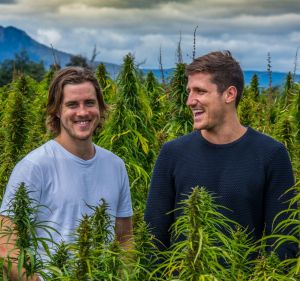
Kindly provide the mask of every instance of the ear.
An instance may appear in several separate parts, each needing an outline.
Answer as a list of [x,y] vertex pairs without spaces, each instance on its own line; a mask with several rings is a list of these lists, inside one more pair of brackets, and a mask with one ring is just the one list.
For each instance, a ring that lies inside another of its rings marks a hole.
[[231,103],[233,102],[234,104],[237,96],[237,90],[235,86],[231,86],[225,91],[224,95],[225,99],[225,103]]

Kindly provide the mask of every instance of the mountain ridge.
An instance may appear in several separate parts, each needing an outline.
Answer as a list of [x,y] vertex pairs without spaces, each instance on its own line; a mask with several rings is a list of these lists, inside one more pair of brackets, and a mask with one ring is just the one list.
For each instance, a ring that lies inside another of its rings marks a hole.
[[[40,43],[33,39],[24,31],[13,26],[4,27],[0,25],[0,63],[7,59],[14,59],[15,55],[16,54],[23,50],[26,50],[31,60],[38,63],[42,60],[46,68],[48,68],[55,63],[55,58],[57,61],[61,66],[65,66],[70,60],[72,54],[65,52],[49,47],[44,44]],[[110,73],[114,73],[118,71],[120,66],[112,63],[103,62]]]
[[[27,52],[31,60],[37,62],[43,61],[46,68],[49,68],[51,64],[54,64],[54,54],[61,66],[65,66],[70,60],[72,54],[55,49],[38,42],[30,37],[26,32],[13,26],[4,27],[0,25],[0,63],[7,59],[13,59],[17,53],[25,49]],[[249,85],[254,74],[257,73],[260,87],[268,87],[269,83],[269,73],[266,71],[244,70],[245,84]],[[283,72],[272,72],[272,85],[277,86],[283,86],[287,73]],[[115,78],[120,69],[120,65],[107,62],[102,62],[105,64],[107,71],[111,74],[112,78]],[[161,81],[161,73],[159,69],[140,69],[145,73],[152,71],[157,78]],[[166,77],[170,77],[174,69],[165,69],[164,73]],[[300,81],[300,75],[295,75],[295,81]],[[100,63],[99,61],[94,63]]]

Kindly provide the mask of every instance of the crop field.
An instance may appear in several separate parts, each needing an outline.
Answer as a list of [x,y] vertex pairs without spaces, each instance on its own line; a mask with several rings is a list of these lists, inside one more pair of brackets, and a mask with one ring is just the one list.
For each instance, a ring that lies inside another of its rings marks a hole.
[[[106,213],[106,202],[99,202],[99,206],[95,207],[93,216],[83,216],[74,235],[74,243],[56,245],[50,250],[47,245],[51,237],[40,239],[35,237],[34,230],[37,226],[33,216],[36,211],[24,186],[20,186],[11,209],[16,218],[15,222],[18,227],[18,246],[20,253],[19,260],[0,261],[9,265],[14,262],[25,269],[28,276],[38,272],[45,280],[126,280],[130,281],[159,280],[187,281],[206,280],[239,281],[280,280],[300,281],[300,257],[283,260],[278,259],[275,252],[265,252],[264,247],[268,239],[254,243],[248,236],[246,231],[237,225],[233,227],[218,211],[211,196],[204,187],[195,187],[183,206],[184,212],[182,219],[176,222],[172,230],[175,237],[184,235],[187,239],[174,244],[169,251],[160,252],[156,247],[143,219],[143,215],[153,167],[161,146],[166,142],[193,130],[191,113],[185,103],[187,98],[186,87],[185,64],[178,63],[174,72],[167,81],[159,82],[151,72],[143,77],[131,55],[127,55],[124,59],[121,71],[116,80],[112,80],[101,63],[96,70],[96,75],[103,90],[103,94],[109,109],[103,128],[94,134],[94,142],[98,145],[112,151],[124,160],[128,173],[134,210],[134,248],[125,252],[116,241],[108,241],[110,220]],[[284,144],[288,149],[297,183],[294,187],[295,195],[290,205],[299,207],[289,210],[289,218],[274,230],[274,250],[283,243],[296,242],[300,251],[299,191],[300,187],[300,84],[293,81],[293,76],[290,72],[283,87],[260,88],[257,76],[254,75],[250,85],[246,86],[238,111],[241,123],[271,136]],[[38,82],[27,76],[20,75],[12,82],[0,88],[0,202],[7,182],[14,165],[30,151],[53,137],[45,129],[45,111],[47,100],[48,88],[55,71],[51,69],[42,81]],[[44,245],[48,256],[47,261],[43,261],[37,253],[38,245]],[[290,236],[277,234],[284,228],[290,228]],[[259,252],[258,258],[250,261],[249,257],[254,252]],[[10,280],[4,270],[0,280]],[[7,229],[0,235],[9,235],[13,230]],[[221,230],[225,228],[230,235],[225,236]]]

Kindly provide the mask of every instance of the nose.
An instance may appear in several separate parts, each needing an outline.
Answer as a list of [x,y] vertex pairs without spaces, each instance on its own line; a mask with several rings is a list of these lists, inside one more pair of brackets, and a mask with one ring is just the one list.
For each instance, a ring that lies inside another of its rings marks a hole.
[[77,111],[77,115],[83,116],[88,114],[88,112],[87,107],[83,104],[79,106]]
[[186,103],[187,106],[192,106],[196,105],[197,102],[195,98],[194,97],[193,93],[191,91],[188,95],[188,97]]

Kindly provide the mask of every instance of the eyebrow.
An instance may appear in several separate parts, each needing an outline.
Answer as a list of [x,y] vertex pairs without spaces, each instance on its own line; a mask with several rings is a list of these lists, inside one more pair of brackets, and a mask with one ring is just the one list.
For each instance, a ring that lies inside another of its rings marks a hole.
[[203,88],[204,87],[195,86],[193,87],[186,87],[186,90],[192,89],[196,90],[194,89],[199,90],[205,92],[207,92],[207,89]]

